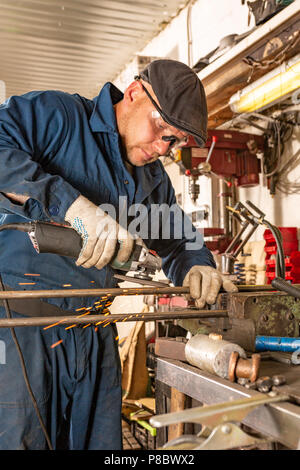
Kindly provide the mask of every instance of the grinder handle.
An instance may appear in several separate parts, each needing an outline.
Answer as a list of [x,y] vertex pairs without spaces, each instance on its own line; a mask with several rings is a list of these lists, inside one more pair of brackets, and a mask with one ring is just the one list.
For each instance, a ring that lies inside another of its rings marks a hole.
[[39,253],[52,253],[77,259],[82,248],[82,238],[75,230],[70,227],[44,222],[35,222],[35,239]]

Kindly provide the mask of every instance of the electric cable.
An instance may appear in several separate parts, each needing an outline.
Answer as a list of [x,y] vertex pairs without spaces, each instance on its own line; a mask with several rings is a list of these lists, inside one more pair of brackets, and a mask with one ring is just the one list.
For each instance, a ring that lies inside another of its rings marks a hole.
[[278,173],[278,181],[276,186],[278,190],[285,194],[292,194],[300,191],[300,183],[294,182],[289,181],[287,177],[287,173],[294,169],[299,165],[300,157],[300,150],[298,150],[293,156],[289,158],[287,162],[282,166]]
[[279,277],[276,277],[276,278],[272,280],[272,287],[273,287],[278,290],[283,291],[296,298],[300,298],[300,289],[292,285],[287,281]]
[[274,174],[278,172],[281,165],[281,157],[283,150],[283,148],[281,148],[281,143],[280,128],[279,123],[275,122],[274,125],[275,129],[275,133],[277,140],[277,145],[275,145],[274,151],[277,155],[275,159],[275,167],[270,171],[266,173],[265,171],[264,175],[266,177],[270,177],[274,175]]
[[275,226],[271,224],[271,223],[264,219],[263,223],[266,225],[271,232],[275,240],[277,246],[276,259],[275,269],[277,278],[278,277],[280,277],[285,279],[285,264],[284,253],[282,245],[282,236],[280,230]]
[[33,228],[33,224],[30,222],[26,223],[13,223],[7,224],[0,226],[0,231],[5,230],[16,230],[26,232],[30,232]]
[[[27,390],[31,399],[38,419],[44,435],[48,446],[49,450],[53,450],[52,444],[41,415],[38,406],[37,402],[30,384],[23,354],[14,329],[13,327],[10,327],[11,334],[17,350],[19,357],[23,375]],[[6,313],[7,318],[11,319],[12,317],[9,305],[7,299],[3,299],[3,302]],[[0,276],[0,289],[5,292],[5,288],[3,283],[1,273]]]

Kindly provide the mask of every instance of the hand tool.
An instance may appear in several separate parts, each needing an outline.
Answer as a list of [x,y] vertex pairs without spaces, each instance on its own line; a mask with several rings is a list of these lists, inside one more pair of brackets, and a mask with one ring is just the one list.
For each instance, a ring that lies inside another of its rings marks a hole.
[[[32,222],[7,224],[0,226],[0,231],[5,230],[16,230],[28,233],[30,239],[35,249],[39,253],[50,253],[77,259],[82,248],[82,239],[79,233],[69,226],[53,223],[37,221]],[[152,251],[148,249],[140,238],[136,238],[133,250],[128,261],[122,264],[114,257],[109,266],[117,270],[129,272],[130,271],[134,272],[136,277],[138,278],[151,280],[151,275],[161,268],[161,259]]]

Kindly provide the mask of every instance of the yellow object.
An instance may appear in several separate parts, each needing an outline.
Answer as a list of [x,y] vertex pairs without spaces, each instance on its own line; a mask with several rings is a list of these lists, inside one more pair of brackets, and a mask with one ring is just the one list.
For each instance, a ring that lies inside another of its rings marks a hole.
[[174,161],[177,162],[181,161],[182,157],[182,153],[181,149],[176,149],[174,152]]
[[230,99],[229,103],[233,112],[238,113],[251,112],[263,109],[274,103],[280,99],[289,95],[293,92],[296,92],[300,87],[300,54],[299,54],[290,60],[282,64],[247,87],[233,95]]

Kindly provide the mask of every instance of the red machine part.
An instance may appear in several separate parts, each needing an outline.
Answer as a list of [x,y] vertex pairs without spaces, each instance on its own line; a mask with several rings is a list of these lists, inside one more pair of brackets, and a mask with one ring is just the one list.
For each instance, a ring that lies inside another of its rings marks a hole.
[[205,240],[205,243],[207,247],[211,252],[216,253],[223,253],[229,245],[232,239],[227,237],[226,238],[225,231],[223,228],[217,228],[211,227],[213,228],[204,228],[199,230],[203,234],[204,238],[204,239],[208,237],[212,239],[210,240]]
[[[296,283],[300,283],[300,251],[298,251],[299,244],[297,227],[278,227],[279,230],[282,236],[282,243],[285,259],[286,276],[285,279]],[[266,254],[266,272],[267,282],[269,285],[276,276],[275,269],[275,261],[274,257],[277,252],[277,246],[273,235],[268,228],[264,233],[265,245],[264,250]]]
[[[181,161],[186,169],[186,175],[196,177],[202,175],[200,165],[205,163],[208,157],[212,172],[226,179],[234,179],[234,183],[238,186],[243,187],[251,187],[259,184],[260,162],[257,156],[257,152],[263,152],[264,146],[264,137],[262,136],[234,131],[212,130],[208,130],[208,138],[204,148],[199,148],[192,136],[181,150]],[[209,152],[212,147],[211,155]]]

